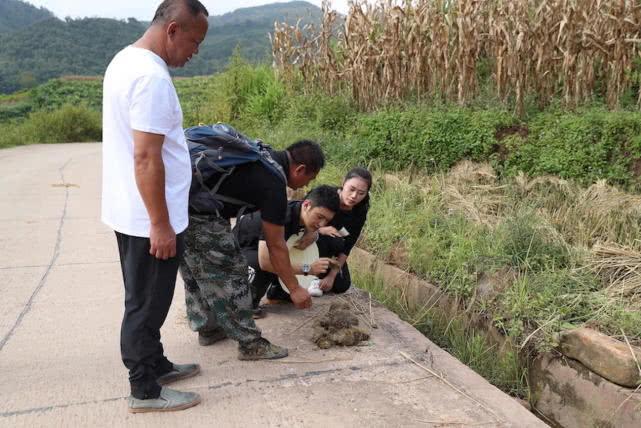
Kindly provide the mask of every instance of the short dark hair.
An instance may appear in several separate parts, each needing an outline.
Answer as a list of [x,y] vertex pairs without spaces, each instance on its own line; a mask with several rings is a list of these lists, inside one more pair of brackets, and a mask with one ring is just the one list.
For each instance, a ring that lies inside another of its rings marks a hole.
[[325,157],[319,144],[310,140],[301,140],[289,146],[286,150],[290,155],[292,160],[295,164],[304,165],[308,172],[318,172],[325,166]]
[[194,17],[197,17],[200,13],[208,17],[209,15],[208,11],[204,5],[198,0],[165,0],[158,6],[151,24],[156,24],[165,23],[170,20],[174,20],[178,18],[182,7],[185,7],[188,12]]
[[340,199],[338,193],[338,188],[334,186],[325,185],[321,185],[314,188],[303,198],[311,202],[312,207],[324,207],[335,213],[339,212],[340,206]]

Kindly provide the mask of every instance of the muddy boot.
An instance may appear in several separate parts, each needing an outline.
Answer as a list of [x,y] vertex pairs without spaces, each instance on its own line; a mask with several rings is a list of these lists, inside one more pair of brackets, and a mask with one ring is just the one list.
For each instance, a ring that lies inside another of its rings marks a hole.
[[222,328],[214,328],[216,329],[198,331],[198,341],[201,346],[208,346],[212,345],[217,342],[218,342],[227,338],[226,334]]
[[239,350],[238,359],[243,360],[277,359],[283,358],[288,356],[288,351],[287,349],[271,343],[267,340],[263,338],[258,338],[248,343],[239,345]]

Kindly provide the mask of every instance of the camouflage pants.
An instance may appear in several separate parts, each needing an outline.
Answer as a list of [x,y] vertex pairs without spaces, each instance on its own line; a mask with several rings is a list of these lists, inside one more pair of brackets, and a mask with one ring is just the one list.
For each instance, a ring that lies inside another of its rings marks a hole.
[[248,279],[248,268],[239,246],[231,231],[230,223],[226,219],[214,216],[198,216],[190,215],[188,228],[185,235],[185,248],[180,270],[185,286],[186,307],[190,328],[195,331],[208,330],[219,327],[223,329],[228,336],[242,344],[261,337],[261,332],[257,327],[252,317],[252,299]]

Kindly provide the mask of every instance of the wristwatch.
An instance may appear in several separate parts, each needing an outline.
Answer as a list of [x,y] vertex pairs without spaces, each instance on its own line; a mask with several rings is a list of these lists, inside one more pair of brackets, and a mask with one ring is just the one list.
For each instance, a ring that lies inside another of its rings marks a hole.
[[303,264],[302,267],[302,271],[304,276],[307,276],[309,274],[310,270],[310,265],[308,264]]

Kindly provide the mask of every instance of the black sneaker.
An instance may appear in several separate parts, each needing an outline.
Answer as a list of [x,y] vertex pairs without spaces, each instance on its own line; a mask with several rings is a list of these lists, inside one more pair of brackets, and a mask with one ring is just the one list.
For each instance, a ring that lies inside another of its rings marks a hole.
[[198,332],[198,339],[199,345],[204,346],[208,346],[212,345],[217,342],[221,341],[227,338],[226,334],[222,328],[217,328],[210,330],[203,330]]
[[253,319],[260,319],[265,318],[267,314],[263,306],[257,306],[259,307],[253,309],[252,312],[253,312],[252,315]]

